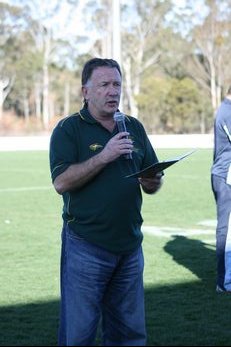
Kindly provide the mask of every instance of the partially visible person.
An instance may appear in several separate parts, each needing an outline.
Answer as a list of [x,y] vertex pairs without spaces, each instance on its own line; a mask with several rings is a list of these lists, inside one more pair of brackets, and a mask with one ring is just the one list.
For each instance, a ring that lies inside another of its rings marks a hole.
[[216,245],[217,269],[217,279],[216,292],[231,292],[231,87],[230,85],[226,96],[219,107],[217,111],[214,126],[214,153],[213,164],[211,170],[212,187],[216,203],[217,211]]
[[[84,100],[84,106],[80,111],[61,120],[53,130],[50,145],[50,165],[52,180],[56,191],[63,196],[63,220],[61,266],[61,308],[59,334],[59,346],[94,346],[98,323],[101,322],[102,342],[104,346],[145,346],[146,340],[143,277],[144,264],[142,246],[143,235],[141,231],[142,219],[141,213],[142,199],[141,188],[150,195],[158,191],[162,184],[161,174],[157,174],[151,178],[125,178],[132,172],[143,169],[158,161],[156,154],[141,123],[130,115],[125,117],[126,131],[119,132],[113,116],[119,107],[122,79],[120,67],[115,60],[95,58],[85,63],[82,74],[82,92]],[[132,159],[126,159],[125,154],[132,154]]]

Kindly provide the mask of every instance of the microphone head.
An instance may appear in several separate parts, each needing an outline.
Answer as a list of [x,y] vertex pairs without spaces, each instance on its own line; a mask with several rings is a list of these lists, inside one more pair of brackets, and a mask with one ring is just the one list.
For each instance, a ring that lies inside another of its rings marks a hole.
[[126,116],[122,113],[118,111],[119,112],[115,112],[113,117],[115,122],[119,122],[124,121],[125,117]]

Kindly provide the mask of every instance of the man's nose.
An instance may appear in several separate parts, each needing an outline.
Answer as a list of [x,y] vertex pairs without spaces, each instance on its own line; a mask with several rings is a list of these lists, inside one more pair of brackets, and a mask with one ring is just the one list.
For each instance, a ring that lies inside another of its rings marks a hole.
[[110,85],[109,88],[109,93],[112,95],[119,95],[120,93],[120,88],[119,87],[114,85]]

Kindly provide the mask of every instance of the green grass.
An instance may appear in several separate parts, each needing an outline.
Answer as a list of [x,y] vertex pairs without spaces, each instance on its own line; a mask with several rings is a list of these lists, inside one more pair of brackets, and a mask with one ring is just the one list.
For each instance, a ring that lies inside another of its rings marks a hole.
[[[144,234],[145,272],[144,276],[148,341],[149,346],[229,346],[231,342],[230,331],[230,319],[231,304],[229,296],[215,294],[215,228],[200,226],[202,220],[215,220],[215,205],[210,185],[210,169],[212,158],[212,150],[203,149],[166,170],[162,189],[158,194],[151,196],[144,195],[143,210],[144,226],[156,226],[163,231],[161,235]],[[36,152],[0,152],[0,266],[1,285],[0,290],[0,346],[53,346],[57,344],[58,309],[59,303],[59,270],[61,218],[62,201],[51,186],[47,152],[40,151]],[[163,160],[188,151],[184,149],[158,150],[158,157]],[[185,231],[185,235],[172,234],[163,227],[180,228]],[[202,229],[201,234],[190,234],[189,229]]]
[[[208,149],[203,149],[196,152],[190,156],[170,167],[165,171],[164,184],[160,191],[155,196],[145,196],[145,202],[143,206],[144,218],[144,224],[165,225],[183,227],[195,226],[202,220],[211,219],[215,219],[215,208],[210,181],[210,169],[212,161],[212,151]],[[189,151],[186,149],[173,149],[171,150],[158,150],[158,155],[160,160],[164,160]]]

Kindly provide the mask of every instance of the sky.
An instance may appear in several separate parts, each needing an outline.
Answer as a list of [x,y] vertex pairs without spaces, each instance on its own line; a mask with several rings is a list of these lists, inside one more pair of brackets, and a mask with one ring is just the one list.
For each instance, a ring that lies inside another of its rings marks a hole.
[[[93,33],[89,34],[88,30],[84,24],[84,16],[88,16],[91,14],[86,14],[83,9],[86,4],[86,0],[78,0],[78,6],[75,6],[75,10],[64,0],[58,0],[59,6],[59,10],[55,11],[55,15],[46,19],[45,16],[46,13],[50,13],[55,7],[57,0],[35,0],[31,1],[27,0],[1,0],[1,2],[9,4],[13,6],[24,6],[25,3],[29,3],[31,8],[34,13],[34,18],[42,20],[44,24],[47,28],[52,28],[53,34],[55,38],[67,39],[67,38],[71,39],[77,33],[78,36],[87,36],[93,39],[96,35]],[[87,50],[87,41],[85,49]],[[84,46],[84,42],[80,44]]]

